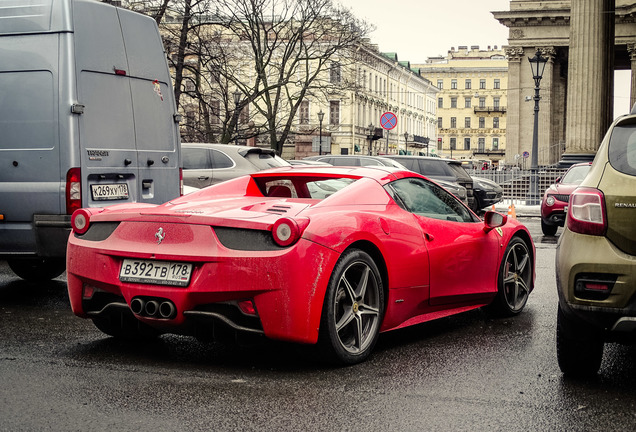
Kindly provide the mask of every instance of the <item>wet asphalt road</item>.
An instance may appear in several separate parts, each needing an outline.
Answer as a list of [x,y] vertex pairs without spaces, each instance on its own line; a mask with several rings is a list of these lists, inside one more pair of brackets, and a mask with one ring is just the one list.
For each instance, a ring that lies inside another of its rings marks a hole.
[[555,239],[541,236],[538,218],[520,219],[531,229],[537,246],[537,285],[523,314],[511,319],[492,319],[479,310],[382,335],[371,359],[361,365],[335,369],[316,362],[310,349],[273,343],[247,349],[202,343],[188,337],[166,336],[145,344],[129,344],[106,337],[88,321],[73,317],[69,308],[64,276],[46,285],[34,286],[14,277],[4,262],[0,262],[0,431],[133,430],[139,431],[214,430],[338,431],[361,430],[416,431],[535,430],[556,431],[635,430],[636,422],[636,348],[608,344],[600,373],[596,379],[578,381],[563,378],[556,363],[555,330],[557,299],[554,272]]

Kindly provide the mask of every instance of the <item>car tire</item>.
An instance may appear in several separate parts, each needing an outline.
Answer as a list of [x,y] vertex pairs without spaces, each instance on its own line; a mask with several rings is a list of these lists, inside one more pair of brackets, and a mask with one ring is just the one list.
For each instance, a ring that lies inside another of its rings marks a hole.
[[604,342],[602,336],[599,332],[580,320],[568,317],[559,306],[557,314],[557,322],[556,345],[558,363],[561,370],[565,375],[576,377],[587,377],[595,375],[600,369],[603,354]]
[[533,278],[533,270],[531,250],[524,240],[516,236],[509,241],[501,262],[498,275],[498,291],[492,303],[486,307],[487,311],[496,316],[513,316],[519,314],[525,306],[530,292],[532,288]]
[[556,233],[558,229],[558,225],[548,224],[542,218],[541,223],[541,228],[544,235],[549,236],[554,236]]
[[377,341],[384,310],[384,297],[383,284],[377,265],[367,253],[358,249],[350,249],[340,257],[333,270],[326,293],[322,313],[318,347],[323,358],[331,363],[346,364],[354,364],[364,361],[371,353]]
[[99,317],[92,318],[93,323],[99,330],[108,335],[119,339],[130,340],[151,339],[158,336],[159,332],[153,328],[135,318],[132,314],[128,314],[122,313]]
[[60,276],[66,269],[66,264],[63,258],[38,258],[34,259],[22,259],[8,260],[7,262],[12,271],[21,278],[30,282],[45,282]]

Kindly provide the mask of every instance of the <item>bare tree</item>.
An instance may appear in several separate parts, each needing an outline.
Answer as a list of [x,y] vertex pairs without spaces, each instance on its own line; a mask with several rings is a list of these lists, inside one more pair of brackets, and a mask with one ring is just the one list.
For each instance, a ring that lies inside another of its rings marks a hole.
[[[293,131],[294,121],[303,100],[325,101],[334,95],[356,87],[356,76],[344,73],[357,57],[356,51],[371,29],[366,23],[357,19],[349,10],[334,5],[331,0],[129,0],[131,8],[145,12],[159,22],[173,74],[176,105],[187,113],[183,137],[187,140],[214,141],[228,143],[235,139],[263,135],[279,155]],[[240,101],[236,105],[234,94],[239,91]]]
[[[342,73],[353,60],[354,52],[371,29],[367,24],[359,20],[348,10],[335,6],[331,0],[217,0],[216,25],[222,27],[224,34],[232,37],[219,38],[211,47],[210,63],[230,88],[238,89],[243,96],[237,109],[241,110],[245,106],[253,106],[262,121],[257,125],[268,134],[271,147],[280,153],[292,130],[295,117],[302,102],[307,99],[326,100],[326,94],[340,91],[355,86],[355,80]],[[251,65],[251,73],[242,75],[236,72],[247,70],[246,65]]]

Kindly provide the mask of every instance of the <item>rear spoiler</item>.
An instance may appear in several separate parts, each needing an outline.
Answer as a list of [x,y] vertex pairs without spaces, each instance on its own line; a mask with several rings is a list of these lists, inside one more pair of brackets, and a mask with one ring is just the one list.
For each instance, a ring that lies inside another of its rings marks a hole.
[[237,152],[243,157],[246,157],[247,155],[252,153],[259,154],[267,154],[272,156],[276,156],[276,152],[272,149],[263,148],[257,147],[246,147],[241,149]]

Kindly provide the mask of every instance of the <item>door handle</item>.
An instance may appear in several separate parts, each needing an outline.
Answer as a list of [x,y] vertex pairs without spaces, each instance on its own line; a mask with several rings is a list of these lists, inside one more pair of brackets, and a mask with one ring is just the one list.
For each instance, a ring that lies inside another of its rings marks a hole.
[[426,233],[424,234],[426,239],[430,242],[434,240],[434,236],[432,234]]
[[208,180],[209,178],[209,176],[200,176],[199,175],[198,180],[202,181],[204,180]]

